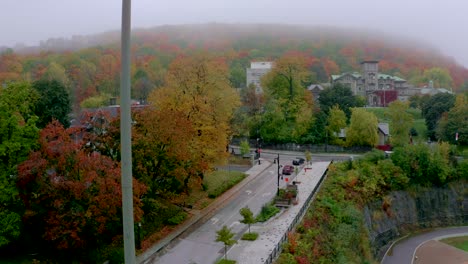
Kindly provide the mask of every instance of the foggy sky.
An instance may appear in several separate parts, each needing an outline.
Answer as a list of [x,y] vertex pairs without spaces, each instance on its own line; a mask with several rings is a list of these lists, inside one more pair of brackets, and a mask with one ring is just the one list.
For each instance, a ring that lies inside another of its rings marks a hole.
[[[414,39],[434,47],[468,67],[468,0],[462,0],[280,0],[171,0],[167,1],[147,0],[132,0],[132,26],[140,28],[171,24],[184,24],[213,22],[232,23],[278,23],[316,25],[327,25],[350,28],[367,28]],[[121,0],[0,0],[0,45],[12,46],[18,43],[29,45],[37,45],[42,40],[61,37],[68,38],[74,35],[85,35],[120,29],[121,19]]]

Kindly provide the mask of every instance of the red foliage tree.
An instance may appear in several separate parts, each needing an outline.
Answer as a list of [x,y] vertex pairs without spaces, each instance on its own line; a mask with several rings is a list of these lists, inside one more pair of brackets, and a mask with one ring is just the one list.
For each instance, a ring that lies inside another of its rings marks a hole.
[[[121,201],[120,175],[119,164],[107,157],[95,152],[89,153],[82,149],[84,142],[75,136],[79,134],[72,129],[66,129],[58,122],[54,121],[41,131],[39,151],[32,153],[27,161],[19,166],[18,185],[28,210],[24,217],[25,225],[34,228],[43,239],[52,242],[56,248],[61,249],[82,250],[108,243],[116,236],[122,233],[121,218]],[[136,221],[139,221],[142,214],[140,197],[145,191],[144,185],[134,180],[134,209]]]

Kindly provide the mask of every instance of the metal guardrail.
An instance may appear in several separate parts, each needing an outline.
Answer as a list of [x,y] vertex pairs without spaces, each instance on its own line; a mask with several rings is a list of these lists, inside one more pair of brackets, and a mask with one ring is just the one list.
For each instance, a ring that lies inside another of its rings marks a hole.
[[[289,226],[287,230],[273,250],[270,254],[266,261],[265,260],[264,264],[271,264],[279,256],[282,250],[282,244],[288,241],[288,233],[292,231],[295,227],[302,219],[305,214],[305,213],[309,207],[312,200],[316,195],[317,191],[320,189],[322,182],[326,179],[328,170],[328,168],[327,168],[322,176],[305,202],[296,216]],[[332,161],[331,160],[330,165],[334,162]]]

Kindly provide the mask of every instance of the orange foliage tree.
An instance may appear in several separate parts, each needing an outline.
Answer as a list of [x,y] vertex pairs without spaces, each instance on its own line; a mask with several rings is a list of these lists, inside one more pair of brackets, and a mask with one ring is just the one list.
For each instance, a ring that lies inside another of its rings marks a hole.
[[[227,66],[221,61],[202,55],[196,55],[192,57],[181,57],[175,60],[170,66],[166,76],[165,86],[152,92],[149,98],[150,106],[145,114],[137,121],[136,132],[136,142],[149,146],[159,153],[164,152],[169,156],[141,154],[144,158],[139,160],[138,166],[151,163],[154,168],[151,172],[154,176],[150,180],[162,179],[161,177],[175,177],[178,182],[183,181],[183,190],[187,190],[188,179],[193,176],[202,176],[214,163],[226,159],[226,149],[230,135],[230,122],[232,118],[234,109],[239,105],[239,96],[230,85]],[[157,165],[165,158],[177,161],[163,170]]]
[[[40,149],[30,155],[29,159],[18,167],[18,186],[27,209],[23,218],[25,226],[35,239],[50,241],[55,248],[75,252],[82,250],[87,250],[110,243],[111,239],[122,234],[120,171],[118,163],[96,152],[90,153],[83,150],[84,141],[80,140],[79,133],[72,129],[66,129],[55,120],[40,132]],[[145,192],[145,186],[134,179],[134,212],[137,222],[142,215],[140,196]]]

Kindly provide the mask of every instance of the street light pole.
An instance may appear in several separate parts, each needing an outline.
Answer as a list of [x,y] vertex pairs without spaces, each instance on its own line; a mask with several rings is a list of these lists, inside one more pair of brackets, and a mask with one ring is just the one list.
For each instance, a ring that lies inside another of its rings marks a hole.
[[124,249],[124,258],[126,264],[135,264],[135,247],[133,202],[132,177],[131,139],[131,131],[130,80],[130,53],[131,9],[131,0],[122,0],[122,17],[121,40],[121,56],[122,60],[121,71],[121,87],[120,91],[121,99],[121,122],[120,126],[121,132],[121,175],[122,197],[122,204]]
[[276,159],[275,157],[275,159],[277,163],[277,196],[279,196],[279,192],[280,188],[279,189],[280,173],[280,166],[279,157],[279,153],[276,155],[278,155]]

